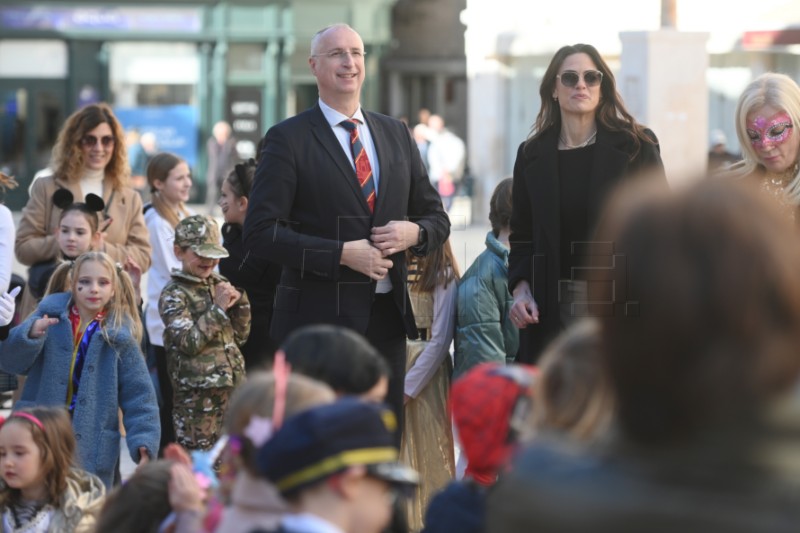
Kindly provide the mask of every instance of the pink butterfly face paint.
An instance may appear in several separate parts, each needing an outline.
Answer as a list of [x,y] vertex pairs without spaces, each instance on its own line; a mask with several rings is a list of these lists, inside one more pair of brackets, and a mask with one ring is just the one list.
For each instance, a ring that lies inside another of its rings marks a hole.
[[759,114],[755,119],[747,123],[747,133],[752,145],[756,150],[760,150],[772,145],[778,145],[787,141],[792,134],[793,126],[790,116],[784,111],[767,118]]

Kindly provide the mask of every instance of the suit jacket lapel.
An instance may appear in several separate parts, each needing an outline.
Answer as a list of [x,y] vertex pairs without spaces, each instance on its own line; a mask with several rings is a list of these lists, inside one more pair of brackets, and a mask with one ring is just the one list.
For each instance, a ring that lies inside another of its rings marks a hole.
[[317,103],[315,107],[315,112],[310,120],[312,133],[317,140],[328,153],[338,169],[341,176],[355,195],[359,203],[365,211],[369,214],[369,208],[361,190],[354,170],[332,130]]

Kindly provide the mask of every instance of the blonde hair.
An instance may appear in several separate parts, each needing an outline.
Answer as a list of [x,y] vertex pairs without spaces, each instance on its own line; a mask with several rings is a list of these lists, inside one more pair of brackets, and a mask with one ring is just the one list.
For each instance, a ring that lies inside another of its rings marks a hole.
[[[272,418],[275,399],[275,377],[273,373],[261,371],[250,375],[245,383],[236,390],[231,398],[225,419],[225,429],[228,434],[241,439],[240,462],[251,475],[257,476],[258,472],[255,460],[257,448],[244,434],[253,416]],[[302,375],[292,373],[289,376],[286,389],[285,418],[318,405],[335,401],[335,394],[327,385]]]
[[[35,407],[17,411],[9,416],[2,425],[17,424],[25,426],[31,433],[32,439],[40,452],[40,470],[43,474],[43,482],[46,488],[47,503],[59,507],[62,496],[67,488],[67,479],[70,469],[75,466],[75,454],[76,444],[70,419],[64,407]],[[20,490],[11,488],[4,484],[0,492],[0,508],[19,501],[21,496]],[[28,415],[42,423],[41,428],[29,418],[23,415]]]
[[120,189],[128,184],[130,173],[123,129],[110,107],[105,103],[98,103],[88,105],[76,111],[67,119],[58,136],[52,152],[52,166],[55,175],[70,182],[79,181],[84,171],[85,162],[80,143],[82,138],[91,131],[101,124],[106,123],[111,129],[114,140],[114,146],[111,158],[105,169],[105,176],[110,182],[113,189]]
[[71,284],[70,275],[75,261],[61,261],[51,275],[46,286],[44,293],[45,297],[51,294],[62,292],[67,292],[71,290]]
[[108,341],[106,324],[110,324],[115,329],[119,330],[128,328],[132,336],[138,342],[142,341],[143,329],[136,300],[134,287],[130,276],[105,253],[98,251],[91,251],[83,254],[76,259],[70,271],[69,284],[71,292],[75,294],[77,280],[79,276],[80,270],[84,263],[94,261],[99,263],[106,268],[110,275],[114,293],[106,308],[106,318],[102,326],[103,337]]
[[534,423],[538,430],[553,431],[567,436],[579,442],[587,442],[603,435],[610,425],[615,404],[612,390],[603,365],[600,344],[600,331],[598,322],[593,319],[585,319],[570,327],[547,348],[539,362],[540,374],[534,392]]
[[[745,88],[738,101],[735,114],[737,135],[742,151],[743,161],[730,169],[735,176],[748,176],[758,169],[764,170],[747,133],[747,115],[757,109],[767,105],[784,111],[790,116],[794,128],[793,139],[800,134],[800,88],[794,80],[783,74],[768,72],[755,79]],[[795,175],[785,188],[786,195],[793,203],[800,204],[800,173],[795,168]]]
[[179,202],[177,211],[184,216],[180,216],[175,211],[168,206],[160,191],[155,188],[155,182],[166,182],[169,174],[174,168],[186,161],[171,153],[163,152],[155,155],[149,163],[146,170],[148,183],[152,194],[152,205],[158,214],[170,224],[174,230],[181,218],[191,215],[183,203]]

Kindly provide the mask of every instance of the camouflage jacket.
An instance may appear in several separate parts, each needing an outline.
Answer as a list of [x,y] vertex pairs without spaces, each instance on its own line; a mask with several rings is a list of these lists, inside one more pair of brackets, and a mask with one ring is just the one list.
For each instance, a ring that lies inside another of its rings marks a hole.
[[244,379],[244,362],[239,347],[245,343],[249,334],[251,317],[250,305],[246,293],[241,291],[242,297],[225,312],[213,302],[214,285],[227,279],[214,272],[208,279],[204,280],[177,270],[173,270],[172,279],[163,290],[159,300],[159,313],[165,325],[163,336],[169,374],[174,386],[179,389],[235,387]]

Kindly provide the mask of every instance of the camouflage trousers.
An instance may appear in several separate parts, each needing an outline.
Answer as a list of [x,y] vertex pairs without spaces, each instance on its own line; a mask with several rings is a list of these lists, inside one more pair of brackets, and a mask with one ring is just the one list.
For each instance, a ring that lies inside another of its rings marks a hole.
[[233,391],[234,387],[221,387],[184,390],[175,389],[172,417],[175,432],[176,442],[188,450],[207,450],[211,449],[222,433],[223,418],[226,411],[229,398]]

